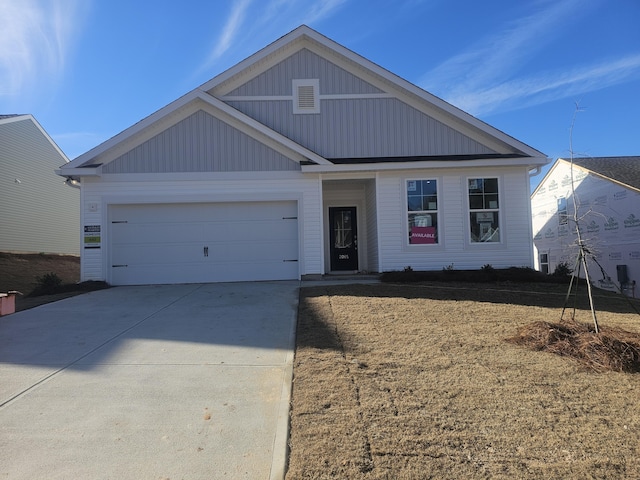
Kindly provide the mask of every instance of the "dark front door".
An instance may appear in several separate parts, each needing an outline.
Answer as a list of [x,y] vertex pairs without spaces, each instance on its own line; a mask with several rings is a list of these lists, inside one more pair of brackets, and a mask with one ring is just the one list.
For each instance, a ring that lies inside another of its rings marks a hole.
[[337,271],[358,270],[357,234],[356,207],[329,207],[329,213],[330,235],[330,255],[331,271]]

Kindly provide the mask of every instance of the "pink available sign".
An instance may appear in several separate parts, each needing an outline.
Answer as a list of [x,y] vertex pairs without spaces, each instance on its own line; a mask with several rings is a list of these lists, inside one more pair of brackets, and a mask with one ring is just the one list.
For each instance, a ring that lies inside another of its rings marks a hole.
[[436,227],[412,227],[411,231],[410,244],[432,244],[436,243]]

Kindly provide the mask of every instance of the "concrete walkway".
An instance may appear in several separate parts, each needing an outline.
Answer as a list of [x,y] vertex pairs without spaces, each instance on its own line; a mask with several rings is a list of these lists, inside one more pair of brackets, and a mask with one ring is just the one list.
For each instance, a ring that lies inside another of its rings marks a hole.
[[0,478],[15,479],[278,479],[284,476],[289,403],[299,282],[275,282],[132,287],[120,287],[89,293],[0,318]]

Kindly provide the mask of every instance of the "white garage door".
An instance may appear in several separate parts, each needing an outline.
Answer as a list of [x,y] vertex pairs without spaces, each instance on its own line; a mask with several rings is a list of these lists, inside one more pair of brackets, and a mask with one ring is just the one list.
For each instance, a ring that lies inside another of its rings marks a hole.
[[118,285],[193,283],[262,280],[299,279],[297,203],[289,201],[275,202],[112,205],[109,210],[110,219],[110,254],[111,284]]

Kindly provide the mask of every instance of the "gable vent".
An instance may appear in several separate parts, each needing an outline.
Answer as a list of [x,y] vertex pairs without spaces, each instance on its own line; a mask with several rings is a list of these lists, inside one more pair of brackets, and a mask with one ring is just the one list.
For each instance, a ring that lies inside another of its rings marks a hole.
[[319,79],[303,79],[301,80],[293,80],[293,114],[320,113],[319,90]]

